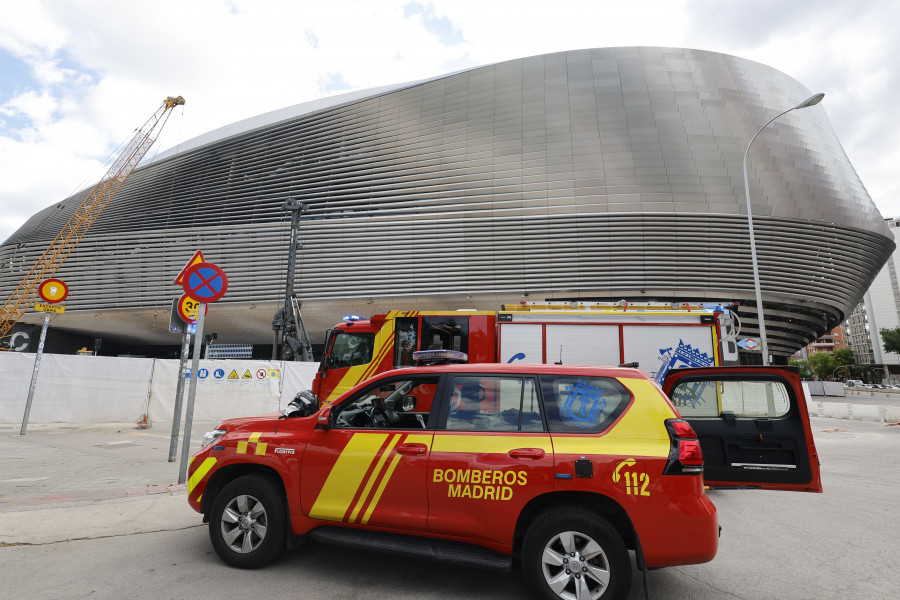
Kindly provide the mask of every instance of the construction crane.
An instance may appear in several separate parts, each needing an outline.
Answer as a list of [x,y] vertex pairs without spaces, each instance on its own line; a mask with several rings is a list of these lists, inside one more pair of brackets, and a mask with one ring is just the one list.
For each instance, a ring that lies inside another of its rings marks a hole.
[[171,113],[171,109],[186,103],[182,96],[169,96],[163,103],[136,133],[102,179],[98,182],[59,233],[5,302],[0,313],[0,338],[4,337],[23,315],[35,297],[40,282],[53,276],[94,222],[149,150]]
[[310,341],[300,311],[300,304],[294,293],[294,281],[296,266],[297,252],[301,246],[299,239],[299,227],[301,214],[309,207],[290,196],[283,207],[284,210],[291,213],[291,224],[284,308],[279,310],[273,319],[273,329],[275,330],[276,340],[273,346],[273,361],[278,346],[277,337],[279,330],[283,329],[281,348],[282,353],[281,360],[290,360],[310,362],[314,360]]

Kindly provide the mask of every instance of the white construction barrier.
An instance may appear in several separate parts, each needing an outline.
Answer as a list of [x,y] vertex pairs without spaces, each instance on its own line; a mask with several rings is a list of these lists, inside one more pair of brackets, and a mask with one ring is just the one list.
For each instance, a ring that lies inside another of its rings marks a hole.
[[[28,423],[76,423],[133,422],[138,418],[147,402],[153,364],[152,359],[43,354],[41,361]],[[0,354],[0,423],[22,423],[36,354],[5,352]]]
[[[125,423],[142,421],[145,415],[150,422],[172,422],[179,372],[179,360],[161,359],[43,354],[28,423]],[[278,411],[299,391],[311,388],[318,363],[239,360],[201,360],[198,374],[193,418],[194,422],[211,421]],[[30,385],[35,354],[5,352],[0,354],[0,423],[21,423]],[[190,379],[185,382],[184,399],[181,418],[185,415]]]
[[[279,411],[281,362],[238,360],[200,360],[197,380],[193,420],[202,422],[217,421],[232,417],[240,417]],[[155,360],[154,374],[150,388],[150,399],[147,415],[151,422],[172,422],[179,371],[179,360]],[[188,389],[195,374],[191,373],[185,384],[184,398],[181,419],[187,407]]]
[[[87,424],[92,423],[138,423],[146,416],[149,422],[172,423],[179,367],[179,360],[43,354],[29,420],[34,424],[55,423]],[[200,360],[193,418],[194,422],[210,422],[235,417],[251,416],[281,410],[299,391],[311,389],[318,363],[244,360]],[[4,352],[0,354],[0,424],[21,424],[30,385],[35,354]],[[815,401],[808,385],[804,382],[804,393],[811,416],[891,422],[900,422],[900,407]],[[190,380],[186,380],[182,417],[184,419]]]
[[286,406],[298,392],[311,389],[318,367],[318,363],[310,362],[283,362],[282,380],[281,407]]

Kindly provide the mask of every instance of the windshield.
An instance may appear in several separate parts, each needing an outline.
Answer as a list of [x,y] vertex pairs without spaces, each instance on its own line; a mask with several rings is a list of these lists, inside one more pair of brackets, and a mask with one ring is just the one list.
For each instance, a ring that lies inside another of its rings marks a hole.
[[372,360],[375,334],[371,333],[343,332],[336,333],[328,361],[329,368],[342,368],[367,364]]

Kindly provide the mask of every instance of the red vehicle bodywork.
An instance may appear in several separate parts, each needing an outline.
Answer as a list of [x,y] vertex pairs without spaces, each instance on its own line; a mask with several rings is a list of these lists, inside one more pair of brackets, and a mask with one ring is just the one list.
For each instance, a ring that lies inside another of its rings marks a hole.
[[[505,433],[419,429],[415,430],[339,428],[325,425],[332,411],[373,382],[364,382],[310,418],[280,418],[276,415],[227,421],[220,426],[228,433],[193,456],[189,469],[189,503],[196,511],[207,513],[215,492],[236,475],[258,469],[276,474],[284,487],[290,514],[290,531],[301,536],[322,525],[362,528],[469,542],[507,555],[515,552],[516,534],[540,508],[559,502],[587,502],[615,515],[626,540],[638,537],[647,565],[657,567],[704,562],[714,558],[719,540],[716,509],[705,493],[702,472],[665,474],[672,462],[674,442],[665,424],[680,415],[658,387],[640,370],[623,368],[560,367],[551,365],[471,365],[407,368],[384,374],[384,378],[407,374],[459,375],[474,372],[511,375],[571,374],[613,378],[628,390],[632,397],[616,420],[601,433],[588,435],[545,431]],[[576,461],[591,461],[591,477],[577,475]]]
[[[530,326],[541,327],[540,350],[524,362],[550,364],[599,364],[573,362],[571,354],[563,355],[561,346],[550,342],[548,328],[568,328],[569,335],[587,335],[598,345],[608,345],[616,349],[603,365],[610,366],[636,361],[635,348],[648,341],[626,340],[626,331],[653,329],[653,339],[664,345],[677,346],[680,342],[678,333],[665,333],[691,329],[703,331],[704,350],[711,365],[723,365],[725,352],[723,344],[733,346],[728,334],[722,331],[721,323],[731,323],[731,318],[723,307],[705,308],[698,306],[676,309],[658,306],[638,308],[626,304],[622,307],[596,307],[592,310],[560,308],[533,310],[528,306],[511,306],[500,312],[486,311],[393,311],[366,319],[355,317],[338,324],[329,332],[324,355],[313,383],[312,390],[323,404],[330,402],[357,384],[383,372],[413,364],[397,346],[401,321],[415,322],[415,337],[407,351],[431,349],[434,342],[444,343],[440,347],[466,352],[469,363],[492,363],[514,361],[525,356],[503,349],[515,327]],[[359,362],[343,363],[334,355],[335,341],[340,333],[367,334],[373,337],[372,352]],[[467,329],[465,333],[440,340],[428,339],[425,333],[427,320],[438,320],[442,318],[465,322]],[[639,365],[648,373],[658,369],[659,351],[655,349],[641,359],[647,363]],[[693,350],[698,351],[696,339]]]

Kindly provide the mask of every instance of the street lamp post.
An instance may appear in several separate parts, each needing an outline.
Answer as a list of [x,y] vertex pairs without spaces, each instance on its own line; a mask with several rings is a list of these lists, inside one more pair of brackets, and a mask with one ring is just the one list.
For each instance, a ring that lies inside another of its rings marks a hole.
[[749,234],[754,281],[759,327],[762,349],[762,365],[769,365],[768,347],[763,312],[759,273],[749,189],[749,183],[747,171],[747,161],[751,145],[762,131],[775,120],[791,111],[806,108],[818,104],[824,97],[824,93],[819,93],[810,97],[799,104],[773,117],[759,129],[750,141],[745,152],[743,160],[743,170]]
[[837,371],[841,369],[846,368],[848,369],[848,375],[849,373],[849,369],[850,365],[843,365],[836,367],[833,371],[832,375],[832,379],[834,379]]

